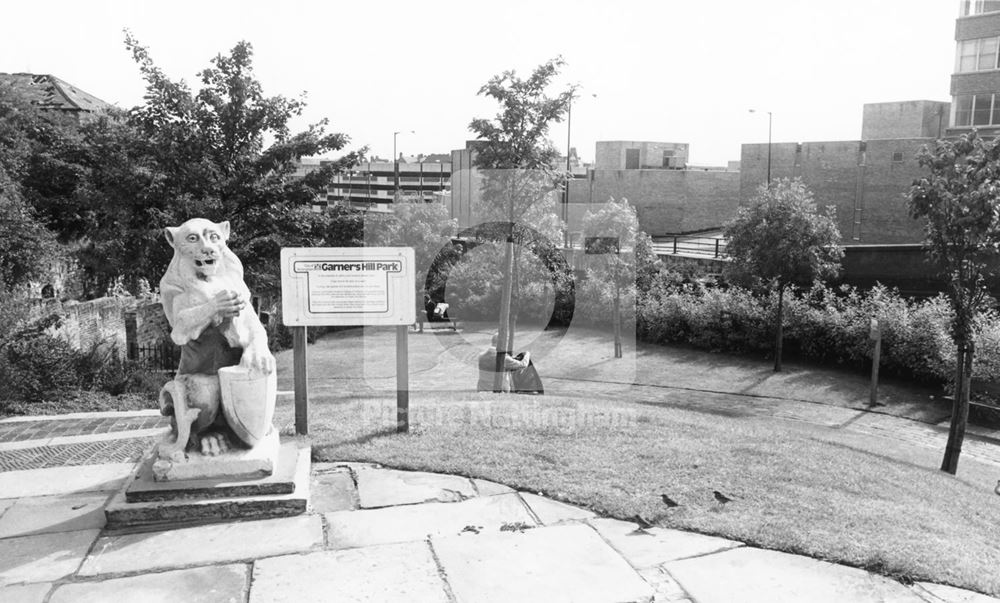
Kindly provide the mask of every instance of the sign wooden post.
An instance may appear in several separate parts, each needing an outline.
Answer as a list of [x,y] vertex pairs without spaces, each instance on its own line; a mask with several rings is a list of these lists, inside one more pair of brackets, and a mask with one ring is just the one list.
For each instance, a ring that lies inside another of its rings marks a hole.
[[281,255],[282,315],[284,324],[294,331],[294,357],[296,434],[308,434],[308,398],[306,332],[307,326],[349,326],[396,325],[397,432],[406,432],[409,424],[408,347],[408,327],[416,321],[414,250],[408,247],[363,247],[359,248],[282,248]]
[[308,435],[308,392],[307,381],[308,377],[307,364],[307,327],[291,327],[293,335],[293,365],[295,404],[295,435]]
[[409,423],[409,398],[408,375],[408,339],[409,325],[396,325],[396,367],[397,389],[397,424],[396,429],[397,433],[404,433],[408,431]]
[[874,343],[872,363],[872,372],[869,404],[874,407],[877,403],[878,391],[878,376],[880,360],[881,342],[881,338],[880,327],[877,319],[872,318],[870,325],[870,338]]

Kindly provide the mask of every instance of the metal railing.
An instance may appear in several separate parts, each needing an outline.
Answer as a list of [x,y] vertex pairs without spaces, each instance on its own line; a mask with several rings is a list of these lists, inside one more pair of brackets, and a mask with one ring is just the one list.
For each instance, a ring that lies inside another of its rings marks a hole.
[[130,343],[127,351],[128,359],[140,362],[152,370],[173,371],[177,369],[180,359],[180,348],[171,342],[166,341],[161,343],[140,345],[135,343]]
[[654,237],[653,242],[653,252],[659,255],[689,255],[717,259],[721,259],[727,256],[726,252],[727,242],[724,238],[716,236],[707,236],[676,235],[664,237]]

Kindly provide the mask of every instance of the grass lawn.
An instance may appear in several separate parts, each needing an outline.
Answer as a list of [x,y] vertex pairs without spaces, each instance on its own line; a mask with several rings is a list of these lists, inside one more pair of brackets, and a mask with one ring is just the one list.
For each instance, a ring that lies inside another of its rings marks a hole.
[[[558,393],[536,397],[450,391],[411,391],[412,424],[410,434],[394,434],[395,400],[389,373],[380,373],[360,387],[337,371],[336,360],[331,363],[310,402],[310,435],[316,459],[370,461],[398,468],[452,473],[484,478],[584,506],[624,520],[639,515],[662,526],[733,538],[754,545],[849,564],[903,579],[929,580],[1000,596],[1000,499],[993,492],[1000,468],[963,456],[957,478],[938,471],[942,450],[849,430],[739,412],[739,395],[701,394],[720,398],[701,408],[690,403],[698,394],[681,389],[653,399],[630,393],[604,397]],[[279,405],[276,421],[289,433],[294,411],[287,396]],[[712,490],[719,490],[735,500],[723,506],[714,501]],[[372,348],[360,354],[357,340],[348,356],[379,356]],[[669,510],[660,499],[664,493],[681,504]],[[670,395],[686,402],[683,406],[671,403]],[[432,371],[429,361],[416,371]]]

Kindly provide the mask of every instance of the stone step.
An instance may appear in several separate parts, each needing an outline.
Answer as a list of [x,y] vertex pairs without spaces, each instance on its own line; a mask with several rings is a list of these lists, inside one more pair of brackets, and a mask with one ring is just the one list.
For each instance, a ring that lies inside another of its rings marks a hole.
[[[163,494],[175,491],[182,482],[161,482],[162,487],[151,485],[152,480],[140,482],[141,472],[114,496],[105,511],[107,523],[104,529],[114,531],[137,531],[167,527],[191,526],[239,520],[290,517],[304,513],[308,510],[311,456],[311,448],[291,442],[282,445],[279,454],[279,473],[267,478],[242,482],[228,482],[220,483],[216,480],[191,480],[191,482],[204,481],[209,483],[188,483],[189,489],[177,491],[172,499]],[[277,488],[276,484],[287,484],[287,475],[292,475],[290,493],[268,493],[269,489]],[[130,489],[141,498],[150,497],[136,502],[129,502],[127,496]]]
[[166,501],[174,501],[213,498],[235,498],[292,494],[295,490],[295,473],[298,463],[298,455],[295,443],[287,443],[275,449],[275,471],[270,475],[259,477],[239,477],[233,476],[161,481],[155,481],[152,465],[155,461],[155,451],[148,454],[141,464],[135,478],[125,490],[125,498],[128,503]]

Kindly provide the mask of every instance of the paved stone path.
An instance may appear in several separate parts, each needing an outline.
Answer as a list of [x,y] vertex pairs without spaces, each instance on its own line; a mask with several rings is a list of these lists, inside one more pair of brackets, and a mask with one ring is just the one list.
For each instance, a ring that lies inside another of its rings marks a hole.
[[[564,602],[883,601],[995,603],[999,600],[941,585],[919,583],[908,586],[864,571],[788,554],[757,549],[736,541],[661,528],[641,529],[633,523],[598,516],[587,510],[483,480],[438,474],[398,471],[360,463],[321,463],[313,465],[310,512],[296,517],[134,533],[104,531],[104,507],[135,469],[134,461],[20,470],[0,470],[0,601],[7,603],[51,603],[120,601],[265,602],[283,601],[462,602]],[[56,449],[64,438],[88,438],[107,443],[106,433],[79,434],[95,424],[90,418],[65,419],[58,432],[70,435],[41,434]],[[118,431],[118,443],[144,442],[146,426]],[[137,418],[122,417],[121,424],[146,425]],[[0,421],[0,428],[9,428],[11,421]]]
[[138,461],[141,457],[169,426],[169,417],[163,417],[156,410],[136,413],[87,413],[54,417],[15,417],[0,421],[0,471],[10,471],[112,463],[129,463]]

